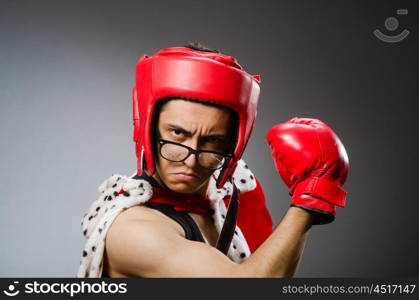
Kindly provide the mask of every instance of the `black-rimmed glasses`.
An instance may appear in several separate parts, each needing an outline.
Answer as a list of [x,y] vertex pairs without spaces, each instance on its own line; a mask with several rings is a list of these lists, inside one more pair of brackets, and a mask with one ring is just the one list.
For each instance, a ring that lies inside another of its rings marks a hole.
[[197,160],[202,167],[213,170],[219,169],[223,167],[228,161],[232,156],[231,154],[222,153],[213,151],[205,150],[196,150],[185,145],[178,143],[162,139],[159,139],[158,143],[159,145],[159,152],[161,156],[167,160],[174,162],[181,162],[185,160],[192,154],[196,155]]

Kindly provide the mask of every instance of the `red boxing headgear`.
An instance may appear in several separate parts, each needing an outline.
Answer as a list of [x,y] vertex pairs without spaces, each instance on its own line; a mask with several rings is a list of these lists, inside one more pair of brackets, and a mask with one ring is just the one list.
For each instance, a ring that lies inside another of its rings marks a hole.
[[174,47],[161,50],[152,56],[143,55],[136,66],[136,84],[133,90],[133,106],[134,140],[136,144],[137,166],[137,174],[141,175],[143,168],[150,177],[155,170],[152,148],[152,121],[155,105],[160,99],[171,98],[189,99],[221,105],[229,108],[236,112],[239,119],[238,136],[233,155],[226,167],[222,169],[217,180],[217,188],[222,187],[234,171],[238,161],[241,157],[247,144],[254,126],[260,90],[259,85],[260,79],[258,75],[253,76],[246,73],[233,57],[217,53],[199,51],[181,47]]

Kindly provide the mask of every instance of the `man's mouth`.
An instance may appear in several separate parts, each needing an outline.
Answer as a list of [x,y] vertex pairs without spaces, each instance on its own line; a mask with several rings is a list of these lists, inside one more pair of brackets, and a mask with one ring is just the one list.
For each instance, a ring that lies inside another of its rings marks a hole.
[[178,173],[174,173],[173,175],[179,179],[188,180],[199,179],[200,177],[194,173],[186,173],[180,172]]

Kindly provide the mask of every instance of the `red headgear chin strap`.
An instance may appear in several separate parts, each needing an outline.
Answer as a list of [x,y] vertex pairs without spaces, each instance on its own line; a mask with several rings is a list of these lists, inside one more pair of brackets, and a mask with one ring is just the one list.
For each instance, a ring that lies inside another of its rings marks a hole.
[[137,174],[141,175],[144,169],[150,177],[155,170],[152,148],[152,120],[156,102],[166,98],[183,98],[218,104],[229,108],[236,112],[239,119],[239,124],[237,142],[234,149],[233,157],[221,172],[217,180],[217,188],[222,187],[232,174],[245,149],[250,137],[255,121],[260,90],[259,85],[260,79],[258,75],[253,76],[246,73],[233,57],[217,53],[199,51],[181,47],[174,47],[161,50],[152,56],[143,55],[138,62],[136,69],[136,84],[133,90],[134,141],[136,145],[137,165]]

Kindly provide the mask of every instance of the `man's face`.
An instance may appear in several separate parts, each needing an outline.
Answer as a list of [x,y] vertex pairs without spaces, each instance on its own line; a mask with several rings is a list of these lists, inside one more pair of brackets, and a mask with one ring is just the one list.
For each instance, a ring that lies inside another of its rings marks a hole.
[[[229,138],[229,127],[231,123],[231,114],[227,109],[206,105],[196,102],[187,101],[179,99],[169,101],[162,106],[158,121],[158,138],[182,144],[190,147],[196,150],[209,150],[224,153],[228,150]],[[196,155],[192,154],[185,160],[181,162],[175,162],[169,161],[162,157],[157,150],[156,157],[156,173],[154,177],[159,183],[176,192],[195,194],[205,196],[207,185],[214,170],[207,169],[201,166],[197,160]]]

